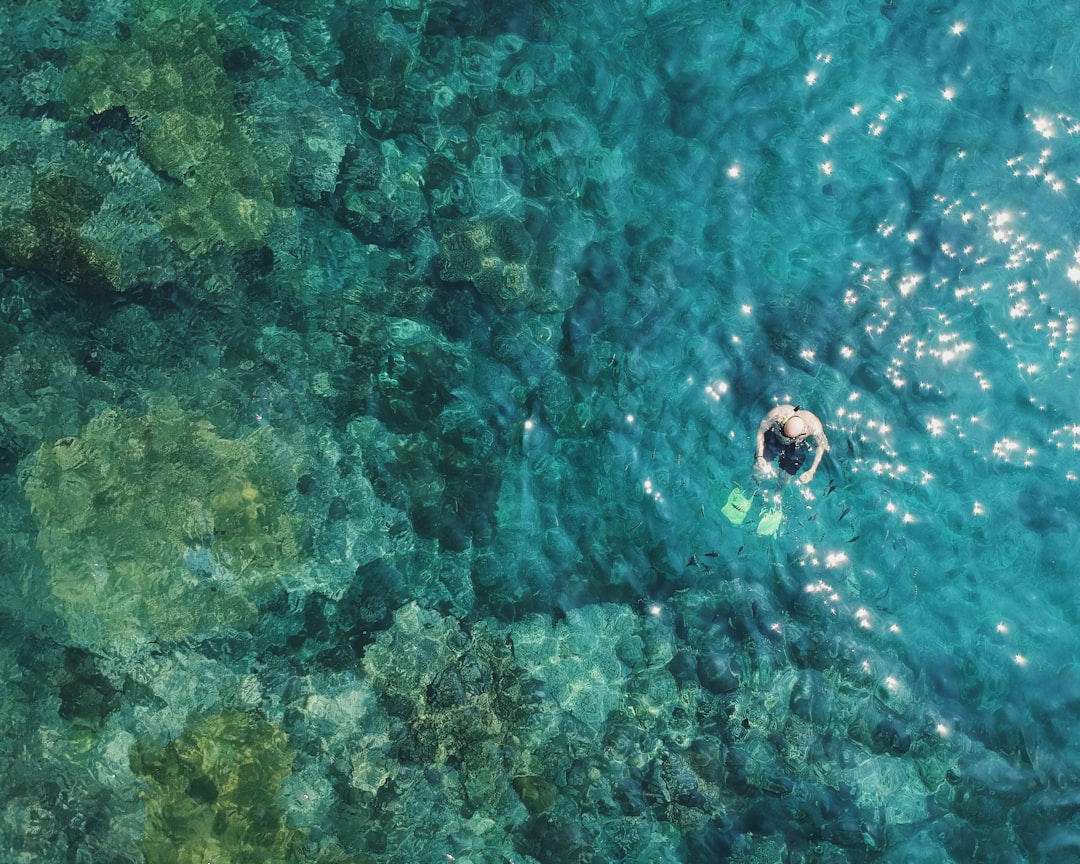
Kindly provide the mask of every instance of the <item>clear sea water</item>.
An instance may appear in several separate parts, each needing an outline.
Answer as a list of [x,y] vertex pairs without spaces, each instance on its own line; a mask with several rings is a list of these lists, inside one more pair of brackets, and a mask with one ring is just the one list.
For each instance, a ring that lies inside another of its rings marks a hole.
[[[37,0],[0,4],[0,521],[0,725],[0,862],[840,862],[1072,862],[1080,859],[1080,605],[1077,601],[1080,229],[1080,11],[1076,2],[736,4],[701,0],[598,2],[109,2]],[[797,402],[820,416],[832,448],[809,485],[753,480],[754,430],[770,407]],[[722,513],[733,489],[752,497],[741,525]],[[777,533],[758,535],[761,513],[781,507]]]

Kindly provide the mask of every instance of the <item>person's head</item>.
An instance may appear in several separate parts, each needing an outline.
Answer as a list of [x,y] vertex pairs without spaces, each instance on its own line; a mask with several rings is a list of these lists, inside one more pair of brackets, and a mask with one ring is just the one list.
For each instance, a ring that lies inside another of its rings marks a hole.
[[782,429],[782,433],[788,439],[793,440],[807,434],[809,430],[806,421],[797,415],[793,415],[784,422]]

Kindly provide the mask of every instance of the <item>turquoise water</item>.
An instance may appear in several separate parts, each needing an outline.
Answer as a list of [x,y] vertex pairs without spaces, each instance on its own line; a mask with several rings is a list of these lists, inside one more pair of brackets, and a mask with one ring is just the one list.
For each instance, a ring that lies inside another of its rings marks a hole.
[[[1080,127],[1077,4],[795,4],[778,8],[700,2],[498,5],[475,2],[39,3],[0,6],[0,351],[0,650],[6,674],[0,696],[0,863],[13,862],[973,862],[1073,862],[1080,853],[1075,487],[1078,473],[1077,292],[1080,287]],[[754,430],[767,410],[790,400],[820,416],[832,448],[810,485],[753,479]],[[752,497],[741,525],[722,513],[733,489]],[[763,512],[782,510],[776,534],[758,534]]]

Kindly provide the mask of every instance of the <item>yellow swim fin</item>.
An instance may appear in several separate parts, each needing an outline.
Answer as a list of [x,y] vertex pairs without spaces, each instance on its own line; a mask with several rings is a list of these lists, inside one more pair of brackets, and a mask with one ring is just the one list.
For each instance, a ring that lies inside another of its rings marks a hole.
[[751,498],[746,497],[739,487],[735,487],[729,495],[727,501],[722,509],[723,515],[733,524],[738,525],[743,523],[751,506]]

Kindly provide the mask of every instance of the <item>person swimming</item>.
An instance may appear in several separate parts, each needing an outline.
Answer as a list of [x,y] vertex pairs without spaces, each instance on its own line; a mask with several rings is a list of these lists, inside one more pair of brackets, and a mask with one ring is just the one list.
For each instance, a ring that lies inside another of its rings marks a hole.
[[799,472],[808,454],[810,441],[814,442],[814,455],[811,465],[796,482],[804,485],[811,482],[824,455],[830,448],[822,423],[815,415],[799,406],[781,405],[768,412],[759,425],[756,437],[755,470],[764,473],[771,469],[771,464],[775,459],[780,469],[793,476]]

